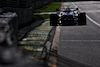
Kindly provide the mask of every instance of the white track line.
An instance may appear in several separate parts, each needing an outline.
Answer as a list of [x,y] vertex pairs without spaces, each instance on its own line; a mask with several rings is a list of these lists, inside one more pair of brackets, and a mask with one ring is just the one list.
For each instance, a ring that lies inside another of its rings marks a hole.
[[62,41],[67,41],[71,42],[69,41],[76,42],[82,42],[80,41],[85,42],[100,42],[100,40],[59,40]]
[[95,21],[92,19],[87,15],[86,16],[87,18],[95,24],[100,27],[100,24]]
[[[86,14],[86,17],[92,22],[96,25],[100,27],[100,24],[95,21]],[[75,7],[79,7],[76,5],[74,5],[76,4],[72,2],[72,3]],[[81,11],[80,7],[79,10]]]

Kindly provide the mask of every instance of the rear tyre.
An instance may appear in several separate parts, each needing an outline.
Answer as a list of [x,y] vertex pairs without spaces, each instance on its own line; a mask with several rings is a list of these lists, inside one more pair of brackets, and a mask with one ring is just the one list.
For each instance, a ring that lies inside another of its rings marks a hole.
[[57,14],[51,14],[50,17],[50,26],[57,26],[58,18]]
[[84,12],[85,13],[80,13],[78,17],[78,25],[86,25],[86,13]]

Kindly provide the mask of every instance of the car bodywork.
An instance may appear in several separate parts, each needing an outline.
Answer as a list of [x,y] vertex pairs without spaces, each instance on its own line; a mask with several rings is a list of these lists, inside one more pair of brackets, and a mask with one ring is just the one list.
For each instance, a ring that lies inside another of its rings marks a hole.
[[77,9],[73,9],[71,7],[69,11],[66,11],[64,8],[63,11],[60,12],[57,10],[56,14],[51,14],[50,17],[50,25],[53,26],[61,26],[74,25],[86,25],[86,13],[85,12],[81,12]]

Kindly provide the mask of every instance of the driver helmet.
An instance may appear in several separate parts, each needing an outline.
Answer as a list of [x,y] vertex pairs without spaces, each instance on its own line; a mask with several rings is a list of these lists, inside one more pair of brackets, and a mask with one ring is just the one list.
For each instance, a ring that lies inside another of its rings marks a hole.
[[70,12],[70,8],[66,8],[66,11],[69,12]]

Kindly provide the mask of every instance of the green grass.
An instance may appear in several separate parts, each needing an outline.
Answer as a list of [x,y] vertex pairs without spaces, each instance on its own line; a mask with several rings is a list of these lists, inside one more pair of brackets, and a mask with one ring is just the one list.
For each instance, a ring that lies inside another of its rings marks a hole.
[[49,18],[51,16],[48,14],[45,14],[41,15],[33,15],[33,19],[34,21],[43,20]]
[[61,6],[61,2],[52,2],[54,3],[50,3],[47,5],[42,7],[42,8],[34,10],[34,12],[56,12],[56,9],[59,9]]
[[[62,2],[52,2],[54,3],[49,3],[49,4],[42,7],[42,8],[34,10],[34,12],[56,12],[56,9],[58,9],[62,6],[61,5]],[[33,17],[34,21],[43,20],[49,18],[51,16],[49,14],[46,14],[42,15],[33,15]]]

